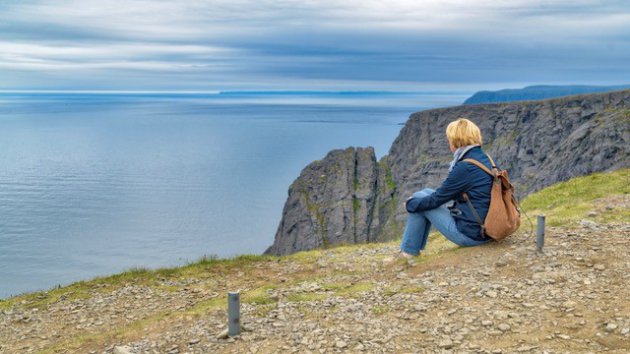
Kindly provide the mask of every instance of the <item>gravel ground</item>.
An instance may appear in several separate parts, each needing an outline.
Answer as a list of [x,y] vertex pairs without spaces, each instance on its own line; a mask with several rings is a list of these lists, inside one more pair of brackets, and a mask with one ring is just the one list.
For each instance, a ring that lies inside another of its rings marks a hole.
[[[114,289],[99,289],[105,285],[94,284],[86,296],[61,298],[43,306],[34,307],[26,300],[0,312],[0,353],[34,353],[38,352],[73,353],[355,353],[629,353],[630,346],[630,224],[602,225],[586,222],[576,229],[548,228],[545,253],[535,252],[535,235],[519,234],[503,242],[472,248],[450,248],[409,261],[390,259],[397,247],[392,244],[358,246],[319,252],[315,258],[283,258],[279,260],[252,261],[249,266],[229,274],[209,274],[205,277],[157,279],[158,284],[125,283]],[[217,338],[226,327],[226,291],[240,289],[243,299],[241,314],[244,329],[239,337]]]

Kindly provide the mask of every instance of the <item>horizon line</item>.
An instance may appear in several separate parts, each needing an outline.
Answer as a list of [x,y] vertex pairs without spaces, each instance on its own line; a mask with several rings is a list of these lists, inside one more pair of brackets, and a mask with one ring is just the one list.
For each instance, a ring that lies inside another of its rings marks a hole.
[[234,94],[328,94],[350,94],[355,93],[378,94],[425,94],[438,93],[442,94],[457,93],[462,94],[472,92],[472,90],[436,90],[418,91],[378,90],[0,90],[0,94],[22,93],[63,94],[206,94],[211,95]]

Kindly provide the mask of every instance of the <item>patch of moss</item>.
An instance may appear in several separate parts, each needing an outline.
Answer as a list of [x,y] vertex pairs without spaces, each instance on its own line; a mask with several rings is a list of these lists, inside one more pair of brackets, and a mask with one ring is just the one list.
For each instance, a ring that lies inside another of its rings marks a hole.
[[73,301],[73,300],[86,299],[91,297],[91,287],[86,285],[86,282],[81,281],[65,287],[55,288],[47,291],[43,291],[21,295],[1,301],[0,304],[0,309],[7,309],[18,303],[23,303],[24,308],[44,308],[50,304],[58,302],[62,300]]
[[282,257],[283,259],[297,261],[301,263],[311,263],[317,260],[320,256],[320,250],[312,250],[308,251],[302,251],[298,252],[285,256]]
[[322,285],[322,288],[326,291],[336,292],[347,287],[349,285],[345,283],[326,283]]
[[358,283],[338,288],[334,292],[337,296],[348,297],[357,297],[363,292],[369,291],[373,289],[374,285],[371,283],[363,282],[365,283]]
[[251,312],[253,316],[258,317],[266,317],[270,311],[271,311],[277,308],[277,302],[272,302],[274,303],[269,303],[260,305],[255,307],[253,311]]
[[615,112],[616,114],[614,118],[615,121],[621,123],[629,123],[630,121],[630,109],[626,108],[622,108],[624,109],[619,109]]
[[382,164],[385,166],[383,166],[385,170],[385,180],[388,187],[391,191],[394,191],[397,187],[396,183],[394,182],[390,167],[386,164]]
[[423,287],[419,286],[405,286],[400,289],[400,293],[407,294],[416,294],[424,292],[425,290]]
[[613,115],[614,120],[621,123],[626,122],[630,122],[630,109],[626,108],[608,107],[602,111],[597,113],[595,119],[596,122],[601,122],[603,117],[609,115]]
[[268,291],[277,288],[274,286],[264,286],[264,287],[244,292],[242,296],[242,302],[251,304],[256,305],[262,305],[274,303],[277,301],[272,299]]
[[387,306],[383,305],[377,305],[371,308],[371,312],[376,315],[380,315],[391,311],[391,308]]
[[[542,214],[546,214],[546,223],[550,226],[561,226],[570,225],[587,217],[587,213],[596,209],[595,201],[604,197],[625,196],[630,195],[630,168],[616,171],[605,173],[597,173],[586,176],[578,177],[565,182],[558,183],[537,192],[529,196],[521,203],[523,209],[531,216]],[[595,220],[603,222],[629,220],[630,216],[628,208],[617,208],[599,215]]]
[[383,290],[383,296],[390,297],[395,295],[398,294],[399,290],[399,288],[397,287],[387,287],[387,288]]
[[184,277],[191,277],[195,278],[211,276],[212,272],[224,272],[234,268],[245,269],[251,267],[257,262],[272,261],[279,258],[275,256],[263,255],[242,255],[231,258],[221,259],[215,256],[204,257],[197,261],[180,267],[166,268],[151,270],[144,268],[132,268],[126,271],[105,277],[99,277],[89,280],[76,282],[67,286],[54,288],[49,290],[36,292],[20,295],[0,301],[0,309],[6,309],[23,302],[24,308],[41,308],[60,301],[69,301],[90,298],[96,294],[110,291],[129,283],[136,285],[143,285],[162,289],[168,291],[176,291],[180,289],[175,286],[164,285],[160,279],[166,278],[175,279],[180,279]]

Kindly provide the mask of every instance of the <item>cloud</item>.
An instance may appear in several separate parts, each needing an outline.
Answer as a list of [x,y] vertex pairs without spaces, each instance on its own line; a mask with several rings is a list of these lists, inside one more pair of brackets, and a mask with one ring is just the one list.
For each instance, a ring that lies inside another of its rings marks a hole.
[[275,1],[267,0],[155,1],[37,0],[0,2],[0,67],[3,77],[0,89],[75,85],[86,88],[146,89],[156,87],[183,87],[217,89],[245,86],[297,86],[353,84],[358,86],[383,84],[483,82],[611,82],[630,75],[626,63],[630,56],[630,10],[623,1],[497,0],[470,1],[464,0],[386,1],[365,0]]

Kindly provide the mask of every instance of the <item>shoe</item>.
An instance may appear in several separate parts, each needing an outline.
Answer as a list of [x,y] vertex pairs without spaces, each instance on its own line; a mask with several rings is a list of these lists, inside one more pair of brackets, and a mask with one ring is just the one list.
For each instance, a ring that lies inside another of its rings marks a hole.
[[401,251],[397,252],[390,257],[388,257],[383,260],[383,264],[387,265],[397,263],[403,263],[408,264],[409,262],[413,262],[413,260],[416,256],[407,253],[401,250]]
[[396,254],[396,258],[401,258],[408,259],[412,259],[417,256],[415,256],[411,254],[409,254],[401,250]]

